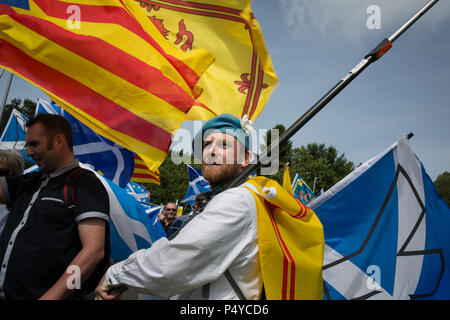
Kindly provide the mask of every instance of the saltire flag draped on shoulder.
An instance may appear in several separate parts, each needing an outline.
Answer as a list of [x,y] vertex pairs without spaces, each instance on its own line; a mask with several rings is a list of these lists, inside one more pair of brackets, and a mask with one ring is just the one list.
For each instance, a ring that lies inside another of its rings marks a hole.
[[293,181],[292,186],[293,191],[296,198],[306,205],[309,205],[312,201],[316,199],[316,197],[313,192],[306,183],[300,176],[300,175],[296,174]]
[[42,99],[38,99],[38,103],[36,107],[36,115],[40,113],[58,114],[66,118],[72,127],[73,135],[74,156],[81,162],[92,165],[94,169],[115,183],[122,187],[126,187],[133,173],[134,167],[134,157],[132,152],[101,136],[96,133],[71,115],[55,104],[51,104]]
[[325,299],[450,299],[450,209],[437,192],[423,165],[413,151],[406,138],[400,140],[375,157],[364,163],[310,204],[323,224],[325,236],[325,250],[323,271]]
[[150,19],[158,28],[166,39],[178,47],[180,51],[187,51],[197,48],[205,48],[214,55],[215,61],[207,70],[200,80],[199,85],[205,89],[203,93],[198,99],[198,103],[189,112],[187,120],[207,120],[216,115],[224,113],[230,113],[240,118],[246,115],[253,120],[259,115],[276,85],[278,80],[274,71],[270,57],[265,46],[261,30],[252,12],[249,0],[205,0],[189,1],[167,0],[137,0]]
[[28,118],[24,115],[14,108],[11,113],[7,123],[3,132],[0,138],[0,148],[3,149],[14,150],[20,154],[21,154],[24,160],[33,164],[35,163],[32,158],[26,155],[27,152],[25,146],[25,125],[28,120]]
[[201,89],[197,84],[202,74],[214,60],[206,50],[200,49],[185,53],[167,41],[148,18],[135,0],[77,0],[69,1],[47,0],[28,0],[29,10],[0,4],[0,65],[13,72],[37,86],[50,96],[52,100],[96,132],[130,150],[139,154],[150,170],[156,170],[164,159],[171,144],[171,138],[201,93]]
[[189,165],[187,165],[188,172],[189,176],[189,182],[188,189],[185,196],[181,202],[186,203],[192,206],[194,206],[197,195],[211,191],[210,185],[208,181],[202,176],[201,170],[195,168]]

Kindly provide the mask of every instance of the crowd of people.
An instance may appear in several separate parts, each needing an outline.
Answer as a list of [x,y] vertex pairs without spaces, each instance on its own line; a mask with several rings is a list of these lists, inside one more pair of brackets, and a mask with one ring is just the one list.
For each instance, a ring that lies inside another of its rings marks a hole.
[[260,265],[257,229],[257,210],[252,192],[245,188],[223,188],[239,174],[250,163],[249,138],[238,118],[226,113],[207,121],[196,139],[202,139],[202,173],[211,186],[212,192],[197,196],[193,213],[177,217],[177,203],[167,202],[158,218],[167,234],[147,249],[136,251],[125,260],[110,265],[109,221],[110,211],[107,191],[91,171],[81,168],[73,153],[71,125],[62,116],[46,114],[28,120],[26,135],[27,154],[37,163],[39,171],[23,175],[23,159],[13,151],[0,151],[0,202],[5,204],[0,213],[0,299],[95,299],[120,299],[120,292],[112,289],[131,288],[141,293],[164,298],[179,299],[260,299],[263,294],[263,282]]

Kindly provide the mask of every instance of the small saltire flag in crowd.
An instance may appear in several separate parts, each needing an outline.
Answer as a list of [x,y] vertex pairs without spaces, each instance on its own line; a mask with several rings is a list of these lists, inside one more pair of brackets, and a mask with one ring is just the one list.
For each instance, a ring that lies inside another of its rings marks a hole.
[[189,184],[188,189],[185,196],[181,202],[186,203],[194,207],[195,198],[200,194],[211,191],[210,185],[208,181],[202,176],[201,170],[194,168],[188,164],[187,167],[190,181]]
[[306,205],[309,205],[316,197],[313,192],[306,183],[300,176],[300,175],[296,174],[292,184],[293,191],[296,198]]
[[27,80],[43,90],[50,98],[76,118],[99,134],[138,154],[150,170],[156,171],[165,158],[171,143],[171,139],[202,91],[198,84],[200,77],[213,61],[213,57],[205,49],[198,49],[187,52],[180,50],[167,41],[145,14],[135,0],[74,0],[69,2],[56,0],[28,0],[29,6],[16,5],[26,1],[4,1],[0,5],[0,65]]
[[437,192],[423,165],[413,151],[406,138],[400,140],[375,157],[364,163],[309,205],[316,212],[324,227],[325,239],[325,249],[323,270],[324,299],[450,299],[450,232],[450,209]]
[[129,182],[126,187],[126,192],[134,197],[137,201],[142,202],[148,204],[150,203],[150,193],[146,188],[139,184],[134,182]]
[[253,121],[263,109],[278,80],[274,71],[270,57],[265,46],[261,30],[252,12],[249,0],[218,1],[214,0],[199,0],[193,1],[137,0],[150,19],[158,28],[164,36],[181,51],[187,51],[197,48],[204,48],[213,54],[215,61],[206,71],[199,81],[199,86],[205,89],[202,95],[197,99],[198,103],[188,112],[188,120],[208,120],[214,116],[224,113],[230,113],[241,119],[245,114]]
[[51,104],[42,99],[38,99],[38,103],[36,107],[36,115],[40,113],[60,114],[66,118],[72,126],[73,134],[74,156],[81,162],[89,164],[93,166],[95,170],[99,171],[110,180],[122,187],[126,187],[133,173],[134,167],[134,156],[132,152],[105,138],[99,135],[54,103]]
[[27,152],[25,146],[25,125],[28,120],[28,118],[17,110],[13,109],[3,132],[0,138],[0,149],[14,150],[20,154],[28,162],[34,164],[35,162],[30,157],[26,155]]

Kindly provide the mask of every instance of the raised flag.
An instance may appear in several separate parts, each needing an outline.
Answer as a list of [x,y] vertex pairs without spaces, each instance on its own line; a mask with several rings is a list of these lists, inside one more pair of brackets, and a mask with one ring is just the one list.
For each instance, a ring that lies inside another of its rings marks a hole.
[[201,170],[195,168],[189,165],[187,165],[188,172],[190,181],[189,182],[188,189],[185,196],[181,202],[189,204],[193,208],[197,195],[207,192],[211,191],[210,185],[208,181],[202,176]]
[[28,119],[27,117],[14,108],[11,113],[7,123],[3,132],[0,138],[0,148],[3,149],[15,150],[17,152],[28,162],[34,164],[34,162],[31,157],[27,156],[27,152],[25,146],[25,126]]
[[150,19],[158,28],[165,38],[178,47],[180,51],[189,51],[196,48],[205,48],[214,55],[215,61],[200,79],[199,85],[205,89],[202,95],[197,99],[199,103],[194,106],[188,113],[188,120],[207,120],[216,115],[224,113],[231,113],[241,119],[245,114],[253,121],[263,109],[278,80],[274,71],[270,57],[265,46],[261,30],[252,12],[249,0],[220,1],[216,0],[181,1],[173,0],[137,0]]
[[306,205],[309,205],[312,201],[316,199],[316,197],[313,192],[302,178],[297,174],[295,175],[292,185],[294,196],[295,197],[299,200]]
[[74,155],[80,162],[92,165],[96,171],[98,171],[107,178],[113,182],[124,188],[130,180],[134,169],[134,156],[132,152],[122,147],[106,138],[101,136],[85,125],[54,103],[51,104],[42,99],[38,99],[38,103],[36,107],[36,115],[40,113],[58,114],[65,117],[69,122],[72,128],[73,134]]
[[180,50],[167,41],[148,18],[135,0],[74,0],[69,2],[54,0],[29,0],[29,10],[0,4],[0,65],[24,78],[43,90],[59,105],[96,132],[138,154],[150,170],[156,170],[165,158],[171,143],[171,139],[202,91],[197,84],[202,74],[214,60],[206,50],[200,49],[187,53]]
[[437,192],[432,181],[425,171],[423,165],[413,151],[406,138],[401,139],[375,157],[364,163],[310,204],[323,224],[325,236],[325,249],[323,271],[325,299],[450,299],[450,235],[448,231],[450,227],[450,209]]

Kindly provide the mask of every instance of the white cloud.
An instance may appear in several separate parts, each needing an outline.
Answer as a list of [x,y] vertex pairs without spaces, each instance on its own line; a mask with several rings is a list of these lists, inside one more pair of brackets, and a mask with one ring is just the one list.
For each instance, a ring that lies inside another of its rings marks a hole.
[[[281,12],[286,26],[289,30],[289,34],[295,39],[301,39],[321,41],[339,41],[358,42],[372,32],[367,28],[367,19],[373,15],[367,13],[367,8],[372,5],[380,7],[381,28],[384,36],[390,36],[389,32],[393,32],[428,2],[424,0],[340,0],[278,0],[281,8]],[[443,22],[450,18],[450,1],[440,1],[421,19],[426,28],[436,29]]]

